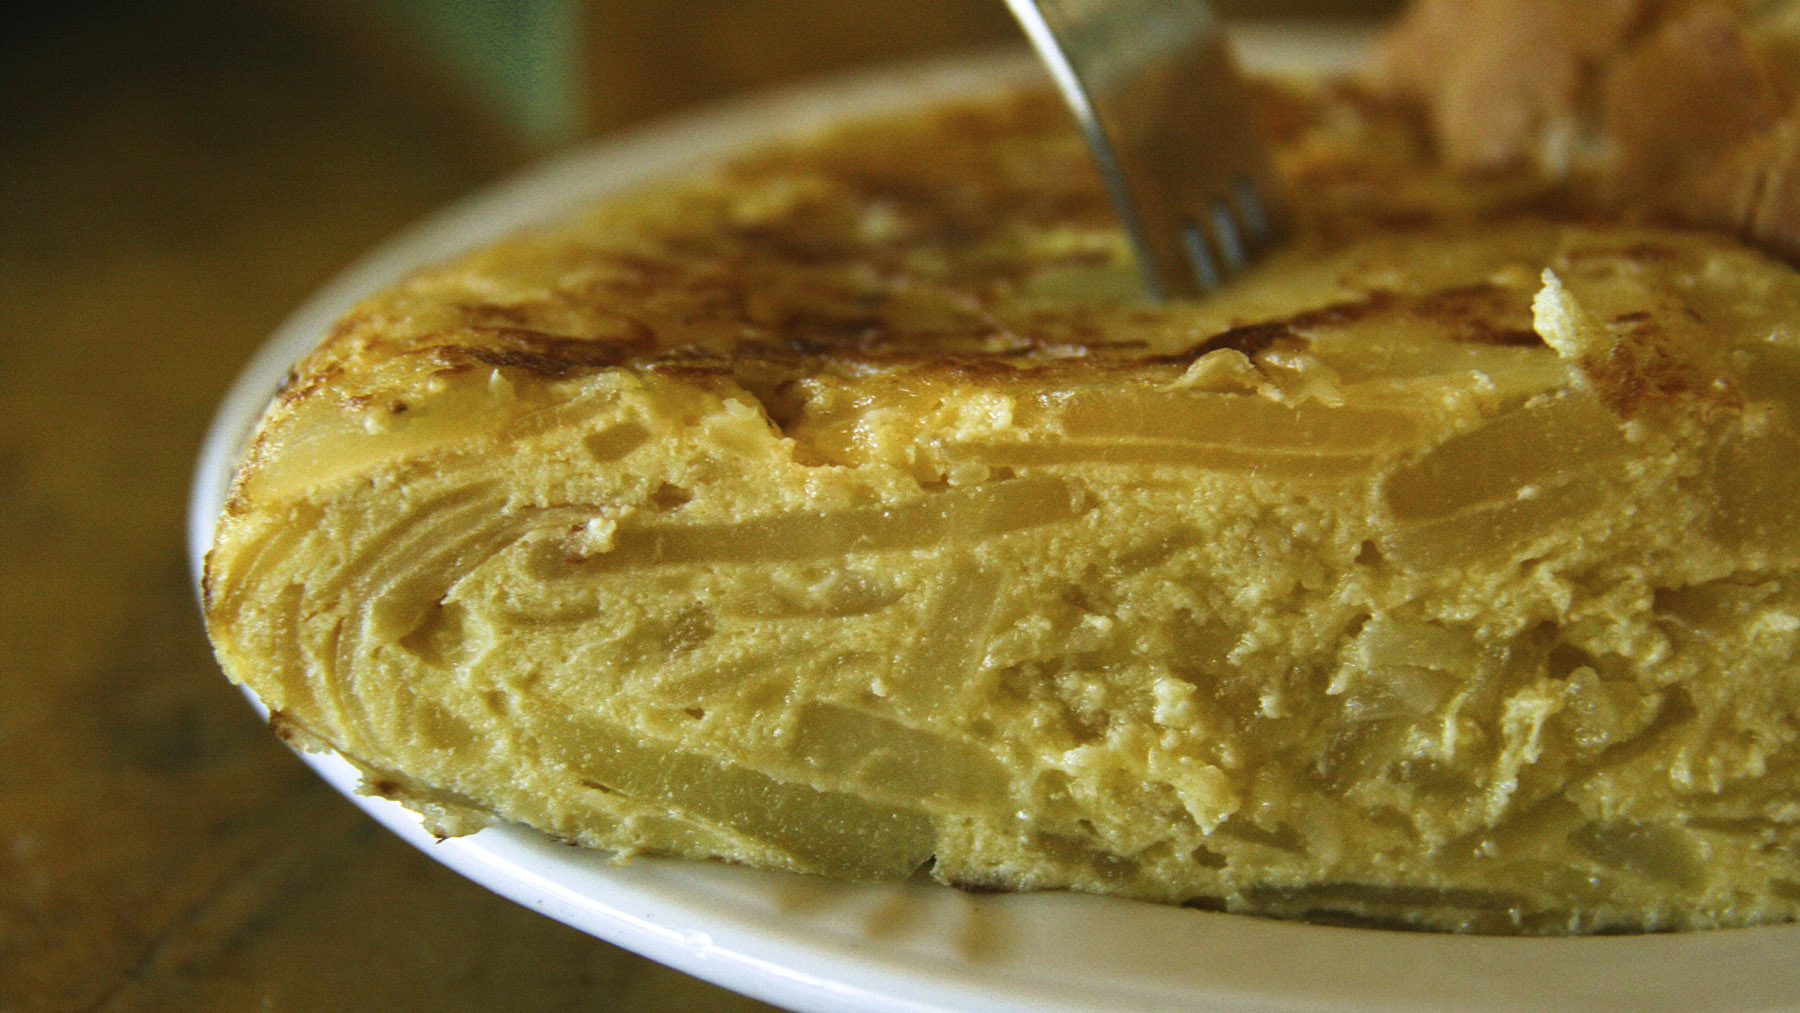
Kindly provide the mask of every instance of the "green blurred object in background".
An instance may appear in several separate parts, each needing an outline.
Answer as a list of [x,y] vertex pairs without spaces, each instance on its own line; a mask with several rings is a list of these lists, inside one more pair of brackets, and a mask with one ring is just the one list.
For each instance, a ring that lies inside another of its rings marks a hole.
[[370,0],[369,7],[392,29],[410,38],[456,76],[470,97],[511,125],[530,149],[552,148],[578,137],[584,130],[582,44],[585,9],[584,0],[488,0],[482,3],[459,0]]

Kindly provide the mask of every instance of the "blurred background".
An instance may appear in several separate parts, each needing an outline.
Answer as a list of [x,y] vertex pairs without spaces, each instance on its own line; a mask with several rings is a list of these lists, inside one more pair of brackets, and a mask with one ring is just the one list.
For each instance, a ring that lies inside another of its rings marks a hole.
[[[761,1007],[593,940],[471,886],[392,838],[316,779],[264,729],[217,671],[202,634],[186,568],[181,521],[193,459],[210,412],[240,365],[290,308],[374,243],[418,216],[551,150],[726,95],[853,66],[1017,41],[1002,0],[153,0],[17,0],[0,6],[0,1010],[735,1010]],[[1392,0],[1236,0],[1222,5],[1235,17],[1367,19],[1390,12]]]

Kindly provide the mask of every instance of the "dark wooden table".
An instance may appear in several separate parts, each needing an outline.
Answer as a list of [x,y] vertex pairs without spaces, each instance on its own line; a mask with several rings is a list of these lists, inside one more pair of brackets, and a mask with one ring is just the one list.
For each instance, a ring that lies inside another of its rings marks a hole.
[[[531,157],[503,128],[422,86],[338,36],[342,22],[297,15],[304,3],[160,2],[9,5],[0,39],[0,1010],[750,1009],[763,1007],[601,943],[481,890],[399,842],[326,787],[267,732],[216,669],[201,631],[186,569],[182,520],[192,461],[208,416],[236,369],[290,307],[359,253],[404,223]],[[849,61],[986,42],[1011,28],[982,3],[900,4],[878,0],[854,46],[822,45],[819,32],[844,32],[847,3],[794,0],[705,4],[724,19],[683,35],[678,24],[701,5],[655,0],[594,0],[609,20],[593,29],[590,124],[605,129],[708,97]],[[758,46],[746,46],[759,21],[776,26]],[[1387,4],[1340,0],[1337,12]]]

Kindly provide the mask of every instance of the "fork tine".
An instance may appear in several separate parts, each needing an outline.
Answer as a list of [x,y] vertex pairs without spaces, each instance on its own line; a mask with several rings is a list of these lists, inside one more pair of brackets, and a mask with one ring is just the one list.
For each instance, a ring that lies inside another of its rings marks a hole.
[[1261,244],[1271,237],[1272,227],[1267,211],[1255,181],[1247,175],[1239,175],[1234,179],[1232,187],[1250,242]]
[[1234,182],[1229,194],[1212,200],[1204,217],[1185,216],[1179,222],[1182,243],[1199,291],[1212,291],[1246,268],[1270,237],[1270,227],[1254,181],[1241,175]]
[[1191,218],[1184,218],[1180,223],[1181,240],[1189,261],[1196,284],[1202,292],[1211,291],[1223,285],[1224,277],[1214,257],[1206,235],[1197,221]]
[[1234,274],[1244,269],[1249,259],[1244,240],[1239,233],[1237,222],[1232,210],[1223,199],[1215,199],[1209,208],[1213,235],[1228,274]]

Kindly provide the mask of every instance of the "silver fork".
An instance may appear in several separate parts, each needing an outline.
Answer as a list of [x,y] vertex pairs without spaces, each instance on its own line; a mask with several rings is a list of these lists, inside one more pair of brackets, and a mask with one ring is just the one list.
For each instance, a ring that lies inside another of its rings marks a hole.
[[1247,266],[1276,237],[1280,209],[1266,148],[1253,120],[1249,100],[1212,5],[1206,0],[1007,0],[1013,12],[1055,79],[1084,133],[1123,228],[1139,258],[1149,293],[1159,299],[1199,295],[1213,290]]

